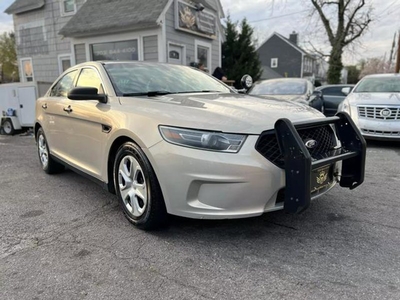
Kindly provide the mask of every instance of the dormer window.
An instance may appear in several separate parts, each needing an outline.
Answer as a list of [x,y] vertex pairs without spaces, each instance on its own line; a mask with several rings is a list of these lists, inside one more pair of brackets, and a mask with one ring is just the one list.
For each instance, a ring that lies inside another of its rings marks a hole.
[[61,16],[67,16],[72,15],[76,13],[76,5],[75,0],[61,0],[60,7],[61,5]]

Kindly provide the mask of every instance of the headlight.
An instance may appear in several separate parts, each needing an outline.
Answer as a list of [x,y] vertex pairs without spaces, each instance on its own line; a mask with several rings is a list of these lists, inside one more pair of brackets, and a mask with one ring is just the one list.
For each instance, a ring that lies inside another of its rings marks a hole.
[[194,148],[206,150],[225,152],[232,153],[237,153],[240,149],[246,139],[246,135],[232,134],[228,134],[217,132],[204,131],[163,126],[160,126],[159,129],[162,136],[164,140],[173,144]]
[[338,110],[338,111],[342,111],[348,113],[351,117],[351,112],[350,105],[348,100],[345,100],[339,105]]

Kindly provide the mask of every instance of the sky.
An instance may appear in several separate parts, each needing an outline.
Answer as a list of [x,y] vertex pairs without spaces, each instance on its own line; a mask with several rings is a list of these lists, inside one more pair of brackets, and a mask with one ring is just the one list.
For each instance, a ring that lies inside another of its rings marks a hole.
[[[300,46],[311,51],[313,47],[326,53],[329,53],[329,46],[324,38],[325,32],[321,25],[316,24],[317,19],[315,15],[311,18],[312,9],[311,0],[220,0],[226,15],[230,15],[232,21],[239,21],[246,18],[254,29],[254,34],[259,43],[263,43],[272,33],[277,32],[286,37],[295,30],[298,33]],[[355,64],[361,59],[376,57],[389,57],[394,33],[400,30],[400,0],[366,0],[367,4],[371,5],[372,11],[373,21],[370,25],[368,30],[357,42],[352,48],[345,52],[343,59],[345,64]],[[13,30],[13,26],[12,17],[3,12],[15,0],[0,0],[0,33]]]

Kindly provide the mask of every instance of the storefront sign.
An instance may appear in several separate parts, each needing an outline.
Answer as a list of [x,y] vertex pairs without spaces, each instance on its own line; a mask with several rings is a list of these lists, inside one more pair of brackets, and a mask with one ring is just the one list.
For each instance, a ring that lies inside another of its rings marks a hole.
[[128,41],[112,42],[92,44],[91,49],[92,58],[94,61],[99,60],[138,60],[138,40],[130,40]]
[[179,0],[175,0],[175,28],[180,30],[203,36],[212,39],[216,39],[216,19],[214,15],[203,10],[201,11],[194,6],[188,4]]

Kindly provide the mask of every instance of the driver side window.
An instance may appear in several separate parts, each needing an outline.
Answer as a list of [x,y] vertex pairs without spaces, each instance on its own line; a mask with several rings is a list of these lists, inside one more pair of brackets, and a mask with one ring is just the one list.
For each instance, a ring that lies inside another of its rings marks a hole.
[[104,94],[103,84],[102,83],[100,78],[98,74],[94,69],[88,68],[84,68],[81,72],[78,79],[76,87],[90,87],[97,88],[98,92],[98,94]]
[[68,92],[74,87],[74,80],[77,74],[77,70],[75,70],[68,73],[58,81],[56,85],[51,89],[50,96],[53,97],[67,97]]

